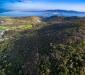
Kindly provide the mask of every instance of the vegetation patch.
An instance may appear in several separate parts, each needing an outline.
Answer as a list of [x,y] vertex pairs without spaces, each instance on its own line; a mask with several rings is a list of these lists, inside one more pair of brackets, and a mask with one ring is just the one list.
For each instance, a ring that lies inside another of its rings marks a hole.
[[16,28],[24,30],[28,29],[32,29],[32,25],[31,24],[29,25],[24,25],[17,27]]
[[10,26],[0,25],[0,30],[17,30],[18,29],[23,30],[32,29],[32,25],[30,23],[29,25],[25,25],[17,26]]
[[10,28],[7,26],[2,26],[1,24],[0,29],[1,30],[5,30]]

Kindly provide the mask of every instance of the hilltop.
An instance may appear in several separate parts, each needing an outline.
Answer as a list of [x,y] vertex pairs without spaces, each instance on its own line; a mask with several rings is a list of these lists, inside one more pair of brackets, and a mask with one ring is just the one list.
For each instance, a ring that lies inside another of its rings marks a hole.
[[41,18],[36,16],[32,16],[34,17],[19,17],[21,18],[17,17],[0,17],[0,25],[23,25],[35,23],[36,24],[40,22],[41,20]]

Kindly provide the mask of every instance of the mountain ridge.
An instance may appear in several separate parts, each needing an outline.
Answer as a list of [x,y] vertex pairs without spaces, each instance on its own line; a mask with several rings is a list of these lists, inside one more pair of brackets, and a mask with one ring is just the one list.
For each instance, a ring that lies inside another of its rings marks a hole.
[[[68,10],[56,9],[52,10],[54,9],[50,10],[33,10],[21,11],[17,11],[5,10],[1,10],[0,12],[0,16],[17,16],[15,17],[20,16],[18,17],[23,16],[42,16],[46,17],[53,16],[76,16],[85,17],[85,12],[80,11]],[[15,13],[15,14],[14,15],[14,13]],[[23,14],[23,15],[22,16],[22,14]]]

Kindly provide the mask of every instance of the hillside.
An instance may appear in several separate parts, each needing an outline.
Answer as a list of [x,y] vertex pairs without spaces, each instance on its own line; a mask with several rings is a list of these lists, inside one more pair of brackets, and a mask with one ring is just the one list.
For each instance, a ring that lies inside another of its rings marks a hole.
[[[9,26],[9,28],[4,34],[2,37],[3,38],[9,38],[2,41],[0,41],[0,75],[85,75],[85,22],[84,24],[85,20],[84,17],[62,17],[54,16],[52,17],[45,18],[41,17],[33,17],[15,18],[11,18],[11,23],[7,17],[7,19],[3,18],[4,19],[0,18],[0,21],[4,21],[0,26],[4,26],[5,27]],[[32,25],[33,27],[29,29],[28,25]],[[16,26],[15,30],[11,28],[15,26]],[[13,23],[14,20],[19,20],[17,21]],[[25,25],[26,28],[22,27]],[[21,28],[17,28],[17,27],[19,27]],[[21,23],[22,22],[24,23]],[[18,25],[20,26],[17,26]]]

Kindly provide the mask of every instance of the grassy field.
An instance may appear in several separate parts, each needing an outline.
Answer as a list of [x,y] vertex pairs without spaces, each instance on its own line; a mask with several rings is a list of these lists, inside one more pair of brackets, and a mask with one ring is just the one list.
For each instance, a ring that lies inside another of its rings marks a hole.
[[23,26],[15,27],[16,28],[23,30],[32,29],[32,25],[21,25]]
[[10,28],[8,26],[4,26],[0,25],[0,30],[6,30]]
[[17,30],[18,29],[23,30],[32,29],[33,28],[31,24],[27,25],[23,25],[19,26],[10,26],[0,25],[0,30]]

